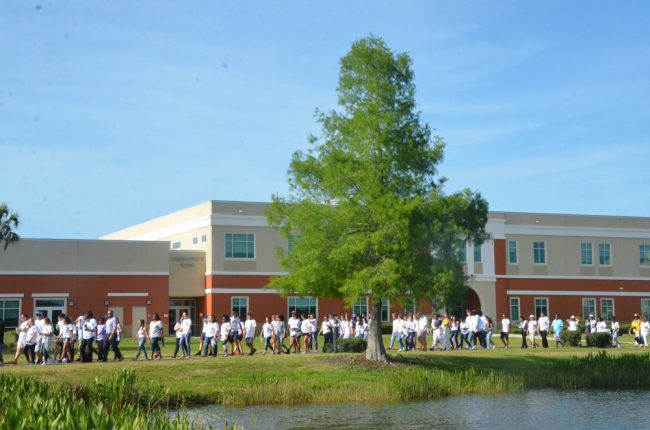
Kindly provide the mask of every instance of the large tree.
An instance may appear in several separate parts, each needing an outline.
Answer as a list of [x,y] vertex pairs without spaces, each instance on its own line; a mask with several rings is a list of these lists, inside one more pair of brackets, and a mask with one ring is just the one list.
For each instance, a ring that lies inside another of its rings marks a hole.
[[467,279],[457,258],[458,247],[467,239],[479,244],[486,239],[487,203],[478,193],[467,190],[448,195],[443,190],[444,178],[436,171],[443,158],[444,143],[440,137],[433,136],[428,125],[422,124],[416,107],[411,60],[408,54],[391,51],[382,39],[372,36],[355,42],[349,53],[340,60],[340,73],[337,91],[340,110],[316,114],[318,122],[322,125],[322,135],[310,137],[310,150],[294,152],[288,173],[290,192],[286,197],[275,196],[267,214],[270,223],[281,231],[285,237],[293,237],[291,253],[279,253],[280,265],[290,271],[289,275],[272,279],[270,286],[289,293],[346,299],[349,304],[362,297],[369,297],[371,306],[367,359],[388,361],[381,336],[381,299],[429,298],[441,305],[448,304],[464,292]]
[[9,244],[17,242],[20,238],[18,234],[14,231],[19,227],[19,218],[18,214],[11,211],[6,203],[2,202],[0,205],[0,245],[4,244],[4,251],[8,248]]

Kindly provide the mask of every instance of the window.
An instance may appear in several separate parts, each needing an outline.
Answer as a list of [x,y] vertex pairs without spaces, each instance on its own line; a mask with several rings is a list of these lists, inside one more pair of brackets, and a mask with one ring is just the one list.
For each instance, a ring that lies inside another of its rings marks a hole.
[[415,313],[416,311],[416,302],[415,298],[406,298],[404,302],[404,314]]
[[201,236],[201,242],[203,243],[207,242],[207,235],[205,234]]
[[650,320],[650,299],[641,299],[641,310],[642,316]]
[[535,316],[538,318],[542,312],[546,315],[548,316],[549,315],[548,308],[548,299],[546,298],[535,298]]
[[242,259],[254,259],[254,234],[225,234],[225,258]]
[[520,320],[520,299],[517,297],[513,297],[511,298],[510,299],[510,320],[513,322]]
[[538,241],[534,241],[533,244],[533,263],[536,264],[546,264],[545,243],[545,242]]
[[248,297],[231,297],[231,308],[233,312],[238,312],[241,321],[245,321],[247,317],[248,309]]
[[640,264],[643,265],[650,265],[650,245],[648,244],[641,244],[640,246],[639,244],[640,258]]
[[593,263],[593,259],[592,244],[590,243],[581,243],[580,246],[580,256],[581,265],[592,265]]
[[367,297],[363,297],[354,302],[353,307],[353,313],[359,315],[364,312],[367,317],[368,315],[368,299]]
[[611,248],[609,243],[599,243],[599,264],[604,266],[608,266],[611,265]]
[[606,321],[611,321],[614,314],[614,299],[610,298],[600,298],[600,316]]
[[317,299],[309,297],[288,297],[288,314],[289,316],[293,310],[298,315],[306,314],[304,315],[313,314],[318,320],[317,311]]
[[192,241],[193,245],[197,245],[198,243],[198,237],[193,237]]
[[589,315],[593,315],[596,316],[596,299],[594,298],[583,298],[582,301],[583,319],[586,319]]
[[384,322],[390,322],[390,306],[389,299],[381,299],[382,304],[381,313],[381,321]]
[[180,249],[181,247],[181,242],[179,241],[172,243],[172,249]]
[[287,249],[290,254],[295,244],[299,238],[299,236],[289,235],[288,238],[288,244]]
[[467,242],[463,241],[460,246],[457,252],[457,256],[458,260],[462,263],[464,263],[467,261],[466,248],[466,243]]
[[517,242],[512,240],[508,242],[508,258],[509,264],[518,264]]
[[10,300],[6,299],[0,299],[0,319],[4,319],[6,328],[13,328],[17,327],[19,323],[20,305],[20,301],[13,299]]
[[475,245],[473,246],[474,262],[480,263],[482,260],[481,250],[481,246],[479,245]]

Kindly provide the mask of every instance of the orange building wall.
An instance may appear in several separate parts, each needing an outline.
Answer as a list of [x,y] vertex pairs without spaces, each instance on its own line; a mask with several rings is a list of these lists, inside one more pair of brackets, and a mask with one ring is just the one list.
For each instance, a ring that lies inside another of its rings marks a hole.
[[[122,306],[124,311],[124,325],[131,325],[132,306],[146,306],[149,319],[156,311],[166,325],[169,300],[169,277],[164,275],[155,276],[121,275],[0,275],[0,293],[21,293],[25,295],[21,300],[21,312],[32,315],[34,303],[33,293],[43,294],[52,293],[68,293],[66,313],[75,318],[91,309],[96,316],[104,314],[107,308],[104,304],[104,300],[109,300],[110,304],[108,308],[115,306]],[[149,297],[108,297],[108,292],[119,293],[149,293]],[[147,300],[151,300],[151,305],[146,304]],[[69,305],[71,301],[75,303],[73,307]]]

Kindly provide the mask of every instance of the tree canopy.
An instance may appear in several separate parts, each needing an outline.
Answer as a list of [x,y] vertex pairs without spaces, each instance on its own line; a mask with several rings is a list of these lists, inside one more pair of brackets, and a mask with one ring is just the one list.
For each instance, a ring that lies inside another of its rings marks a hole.
[[4,251],[8,248],[9,244],[17,242],[20,238],[18,234],[14,231],[19,227],[19,218],[18,214],[11,211],[6,203],[2,202],[0,205],[0,246],[4,243],[3,247]]
[[291,274],[271,280],[271,287],[298,294],[343,298],[350,302],[367,295],[380,310],[380,299],[410,296],[417,298],[428,297],[443,305],[451,302],[464,292],[466,278],[457,257],[457,249],[466,240],[481,244],[486,238],[487,202],[476,192],[465,190],[447,195],[444,190],[445,178],[439,175],[438,166],[443,160],[444,144],[440,136],[433,136],[429,126],[422,123],[416,107],[412,63],[408,54],[392,52],[381,38],[371,36],[354,42],[349,53],[340,60],[340,73],[337,91],[339,110],[315,114],[323,133],[310,137],[309,151],[295,151],[288,172],[290,191],[287,197],[275,196],[267,214],[270,223],[280,229],[285,237],[292,237],[291,253],[278,252],[280,264]]

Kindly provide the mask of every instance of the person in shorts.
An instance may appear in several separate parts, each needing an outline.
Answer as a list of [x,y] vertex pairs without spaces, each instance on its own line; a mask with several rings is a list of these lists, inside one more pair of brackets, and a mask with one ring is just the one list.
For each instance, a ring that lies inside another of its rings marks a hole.
[[18,335],[18,340],[16,346],[16,353],[14,359],[10,362],[15,365],[16,365],[20,356],[24,351],[26,346],[27,332],[29,328],[28,318],[28,314],[21,314],[20,319],[20,325],[16,328],[16,332]]
[[506,313],[502,314],[501,326],[501,330],[500,337],[505,349],[508,349],[509,345],[509,328],[511,323],[508,317],[507,318]]
[[249,355],[253,355],[256,351],[254,347],[254,343],[256,328],[257,325],[255,319],[253,318],[253,314],[250,310],[247,314],[247,319],[244,324],[244,328],[245,342],[249,349]]
[[300,341],[301,333],[300,329],[301,323],[300,319],[296,316],[295,311],[291,311],[291,315],[287,322],[290,335],[290,342],[289,351],[291,351],[291,348],[294,348],[294,353],[300,353],[301,348],[300,345]]
[[556,343],[556,348],[558,348],[558,345],[562,344],[562,347],[566,347],[564,343],[561,339],[561,334],[563,330],[564,324],[563,320],[559,317],[559,314],[556,314],[554,319],[551,323],[551,329],[554,335],[554,336]]

